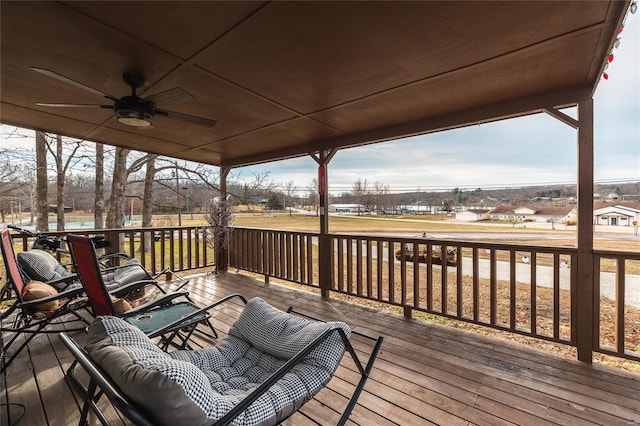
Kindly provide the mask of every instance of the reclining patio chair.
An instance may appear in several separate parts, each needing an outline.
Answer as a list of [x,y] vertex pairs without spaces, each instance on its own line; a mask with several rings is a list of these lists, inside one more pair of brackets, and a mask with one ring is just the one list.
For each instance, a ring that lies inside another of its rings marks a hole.
[[[88,324],[87,320],[76,311],[86,307],[86,302],[78,298],[83,292],[83,288],[74,288],[58,293],[54,288],[42,283],[26,283],[17,264],[9,229],[0,231],[2,255],[7,275],[2,294],[9,296],[6,290],[11,289],[11,295],[15,300],[6,311],[0,314],[0,332],[10,332],[14,333],[2,347],[2,353],[9,359],[0,361],[0,373],[5,371],[17,356],[38,333],[58,333],[63,330],[69,331],[85,329]],[[9,357],[8,350],[17,340],[21,335],[26,335],[23,342]],[[70,327],[65,324],[80,321],[80,326]]]
[[140,330],[116,317],[99,317],[89,328],[88,342],[84,350],[64,332],[60,337],[76,359],[89,372],[90,382],[79,424],[84,424],[90,408],[97,412],[94,396],[105,394],[122,414],[137,425],[211,424],[220,425],[267,425],[278,424],[298,410],[329,382],[347,348],[360,373],[361,378],[338,424],[344,424],[352,411],[370,373],[382,342],[382,337],[377,339],[366,366],[362,365],[349,340],[351,330],[346,323],[315,321],[275,309],[259,297],[248,302],[226,336],[214,346],[195,350],[179,350],[168,353],[161,350]]
[[[134,292],[147,285],[157,283],[153,280],[143,280],[126,284],[111,292],[107,289],[92,239],[88,237],[76,235],[68,235],[67,240],[74,265],[83,288],[88,298],[89,304],[95,316],[108,315],[118,316],[139,328],[145,333],[153,337],[161,336],[161,348],[166,349],[170,344],[182,348],[187,347],[191,334],[197,330],[197,324],[202,323],[208,326],[213,338],[217,338],[217,333],[209,320],[210,316],[205,308],[198,307],[188,296],[187,291],[162,292],[158,293],[156,298],[133,308],[118,309],[115,304],[116,298],[122,295]],[[175,323],[179,323],[179,327],[166,328]],[[181,340],[180,344],[175,343],[176,339]]]

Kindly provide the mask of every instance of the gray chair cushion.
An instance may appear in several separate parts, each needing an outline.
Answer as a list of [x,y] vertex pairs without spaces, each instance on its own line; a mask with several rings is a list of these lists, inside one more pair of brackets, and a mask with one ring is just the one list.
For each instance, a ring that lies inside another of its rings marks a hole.
[[[74,274],[61,265],[54,256],[44,250],[32,249],[32,250],[21,252],[17,254],[17,261],[21,268],[28,276],[32,280],[47,282],[64,278]],[[66,283],[60,283],[54,287],[59,291],[64,290],[68,284]]]
[[123,285],[138,281],[150,279],[152,278],[148,273],[141,265],[138,259],[133,258],[128,260],[125,264],[112,269],[113,271],[103,274],[103,281],[108,291],[111,291]]
[[[34,249],[26,251],[17,254],[17,262],[31,280],[46,282],[55,281],[75,275],[60,264],[54,256],[44,250]],[[141,265],[137,259],[130,259],[123,265],[103,275],[103,280],[108,292],[116,289],[122,285],[151,278],[147,272]],[[60,282],[51,284],[59,291],[62,291],[71,287],[80,287],[79,280],[71,284],[67,282]]]
[[[192,351],[182,350],[169,353],[163,352],[137,328],[116,317],[98,317],[89,328],[88,352],[91,358],[104,369],[121,390],[133,400],[159,424],[212,424],[226,413],[297,352],[329,328],[340,327],[349,335],[351,331],[346,324],[339,322],[324,323],[311,321],[277,310],[261,299],[255,298],[248,303],[227,336],[215,346]],[[336,331],[324,342],[235,419],[234,425],[278,424],[310,399],[330,380],[344,353],[344,345]]]

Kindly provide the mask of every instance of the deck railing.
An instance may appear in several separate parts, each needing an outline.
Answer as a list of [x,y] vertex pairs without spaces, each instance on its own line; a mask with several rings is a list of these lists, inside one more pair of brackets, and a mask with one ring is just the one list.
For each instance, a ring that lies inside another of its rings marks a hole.
[[[349,234],[329,234],[331,248],[328,290],[397,307],[408,317],[430,314],[568,345],[575,346],[578,332],[577,311],[577,249],[573,247],[554,247],[428,238],[403,238]],[[640,361],[640,349],[631,337],[637,334],[640,324],[629,323],[629,309],[640,309],[640,253],[594,250],[594,351]],[[230,270],[235,268],[262,275],[265,279],[276,278],[320,289],[318,233],[240,228],[234,228],[228,253]],[[215,257],[203,225],[187,227],[127,229],[71,232],[89,235],[104,235],[110,242],[119,242],[111,251],[121,250],[141,260],[144,267],[155,273],[168,268],[176,272],[214,266]],[[23,236],[22,249],[29,249],[31,242]]]
[[594,250],[594,269],[595,283],[594,294],[600,296],[595,298],[595,326],[594,350],[603,353],[636,360],[640,360],[640,346],[635,346],[629,342],[629,337],[640,335],[640,324],[634,324],[629,322],[626,315],[629,309],[640,309],[640,253],[633,253],[617,251]]
[[318,253],[317,234],[299,232],[266,230],[242,228],[234,228],[231,244],[229,250],[229,268],[236,268],[263,275],[267,281],[271,277],[286,280],[300,284],[318,287]]
[[[407,317],[431,314],[576,347],[578,329],[577,314],[577,249],[573,247],[555,247],[425,238],[401,238],[346,234],[330,234],[332,245],[330,290],[356,297],[399,307]],[[628,336],[640,326],[625,321],[625,309],[638,309],[640,300],[624,297],[628,290],[639,294],[640,253],[595,251],[595,279],[594,300],[598,321],[594,329],[594,351],[640,361],[640,349],[630,344]],[[229,266],[264,275],[265,279],[275,278],[319,288],[318,253],[318,234],[284,231],[235,228]],[[449,253],[443,257],[447,266],[443,270],[441,253]]]
[[[176,272],[214,266],[213,248],[209,245],[205,226],[185,226],[183,227],[149,228],[135,228],[100,230],[79,230],[56,232],[46,232],[50,235],[57,235],[63,237],[69,234],[74,234],[90,236],[103,236],[111,243],[110,247],[105,248],[105,252],[123,252],[129,256],[139,259],[143,267],[155,274],[168,268]],[[21,240],[21,250],[27,250],[33,245],[33,238],[15,234],[11,236],[15,240]],[[59,261],[67,256],[63,250],[57,254]]]

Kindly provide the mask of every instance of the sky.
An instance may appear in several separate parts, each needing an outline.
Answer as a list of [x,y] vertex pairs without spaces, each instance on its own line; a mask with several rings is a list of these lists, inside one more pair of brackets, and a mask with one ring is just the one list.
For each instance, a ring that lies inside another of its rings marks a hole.
[[[376,181],[387,186],[391,193],[414,191],[449,191],[455,188],[464,189],[518,187],[534,185],[575,184],[577,175],[576,158],[577,131],[545,114],[523,117],[355,148],[339,150],[328,165],[328,188],[331,196],[351,191],[357,179],[366,180],[372,186]],[[640,11],[627,16],[619,47],[614,50],[614,60],[607,69],[608,80],[601,79],[594,97],[594,129],[595,183],[640,181]],[[233,179],[252,181],[256,174],[261,175],[268,172],[271,182],[282,187],[292,181],[298,194],[303,195],[310,191],[313,179],[317,176],[317,165],[311,157],[305,157],[240,168],[231,170]],[[574,108],[565,112],[575,117],[576,113]]]
[[[546,114],[518,118],[338,151],[328,166],[328,186],[331,196],[352,190],[354,182],[359,179],[366,180],[371,184],[378,182],[388,186],[392,193],[417,190],[428,191],[462,189],[516,187],[538,184],[576,184],[577,131]],[[606,71],[609,76],[608,80],[601,79],[594,97],[594,173],[597,184],[612,181],[640,181],[640,11],[628,15],[618,48],[614,50],[614,59]],[[233,170],[241,180],[268,171],[273,182],[283,184],[292,181],[301,193],[308,191],[317,172],[317,164],[309,156]],[[564,111],[576,118],[574,109]]]

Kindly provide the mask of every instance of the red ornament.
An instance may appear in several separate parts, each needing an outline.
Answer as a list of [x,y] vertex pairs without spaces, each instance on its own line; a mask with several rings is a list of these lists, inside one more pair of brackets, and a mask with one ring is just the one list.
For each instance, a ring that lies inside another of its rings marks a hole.
[[603,78],[606,80],[608,80],[608,76],[609,77],[607,73],[603,73]]
[[622,33],[623,29],[624,29],[624,25],[622,25],[619,27],[618,34]]
[[613,53],[610,53],[608,57],[608,61],[609,63],[613,62],[614,58],[614,57]]

